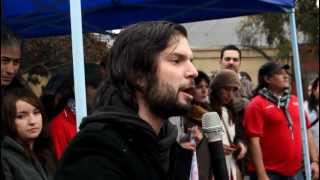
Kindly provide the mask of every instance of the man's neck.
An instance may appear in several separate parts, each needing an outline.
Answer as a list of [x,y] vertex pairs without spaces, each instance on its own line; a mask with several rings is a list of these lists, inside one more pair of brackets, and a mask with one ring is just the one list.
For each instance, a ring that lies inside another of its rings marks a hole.
[[138,114],[140,118],[148,123],[153,129],[157,135],[158,135],[162,126],[162,124],[163,120],[150,111],[149,107],[144,98],[142,94],[138,92],[139,93],[136,93],[137,100],[138,106],[139,107]]
[[284,90],[275,89],[269,88],[269,89],[274,95],[279,97],[283,95],[284,91]]

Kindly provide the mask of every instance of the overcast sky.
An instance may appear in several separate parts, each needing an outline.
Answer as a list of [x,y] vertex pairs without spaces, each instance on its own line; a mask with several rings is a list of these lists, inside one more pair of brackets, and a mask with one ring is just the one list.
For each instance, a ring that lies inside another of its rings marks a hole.
[[223,46],[227,44],[240,44],[239,40],[237,36],[236,31],[239,26],[240,21],[245,17],[238,17],[236,18],[232,18],[217,20],[204,21],[193,23],[188,23],[182,24],[187,28],[188,32],[189,40],[191,46],[197,48],[206,48],[219,47]]

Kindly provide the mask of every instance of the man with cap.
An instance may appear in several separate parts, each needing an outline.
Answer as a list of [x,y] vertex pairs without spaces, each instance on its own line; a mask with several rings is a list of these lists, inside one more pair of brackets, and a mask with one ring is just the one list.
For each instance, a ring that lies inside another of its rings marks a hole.
[[[303,156],[302,147],[301,126],[299,116],[299,106],[297,97],[290,94],[290,85],[288,72],[289,66],[274,62],[268,62],[261,66],[258,73],[258,85],[255,95],[248,105],[245,110],[244,123],[245,131],[249,139],[249,148],[252,158],[249,164],[250,179],[267,180],[288,179],[286,180],[304,179],[301,172]],[[314,180],[319,178],[318,157],[312,135],[308,129],[308,141],[310,149],[311,165]]]

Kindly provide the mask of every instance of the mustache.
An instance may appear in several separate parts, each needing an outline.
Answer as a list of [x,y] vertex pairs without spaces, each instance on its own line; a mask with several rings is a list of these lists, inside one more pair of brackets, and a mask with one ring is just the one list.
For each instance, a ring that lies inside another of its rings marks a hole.
[[184,84],[180,85],[178,90],[184,90],[192,88],[195,88],[195,83],[193,80],[192,82],[188,84]]
[[233,65],[227,65],[226,68],[230,68],[234,69],[236,67]]
[[178,91],[182,91],[186,92],[190,94],[194,94],[195,92],[195,83],[194,82],[190,84],[184,84],[179,87]]

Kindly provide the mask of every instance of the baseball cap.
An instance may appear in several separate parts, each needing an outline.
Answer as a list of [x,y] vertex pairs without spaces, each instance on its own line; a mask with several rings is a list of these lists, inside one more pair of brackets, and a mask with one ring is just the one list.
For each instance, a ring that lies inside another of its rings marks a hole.
[[262,65],[259,70],[258,75],[260,77],[265,76],[269,76],[277,73],[281,70],[283,70],[281,69],[287,70],[291,67],[287,64],[282,64],[278,62],[273,61],[269,61],[271,62],[268,62]]

